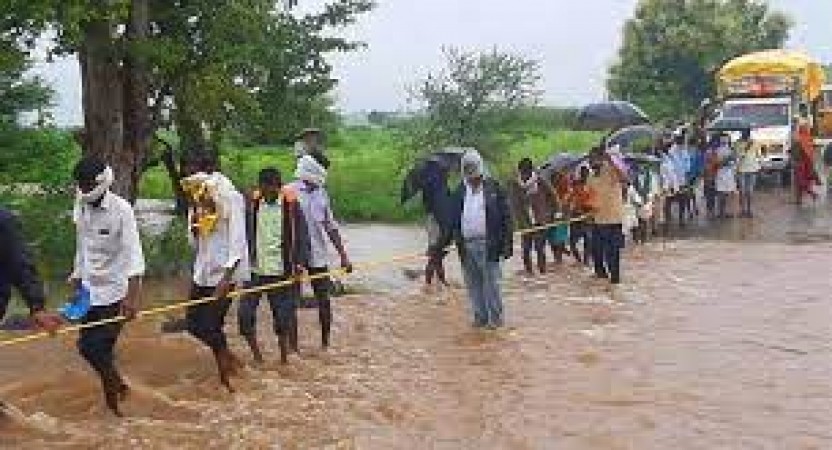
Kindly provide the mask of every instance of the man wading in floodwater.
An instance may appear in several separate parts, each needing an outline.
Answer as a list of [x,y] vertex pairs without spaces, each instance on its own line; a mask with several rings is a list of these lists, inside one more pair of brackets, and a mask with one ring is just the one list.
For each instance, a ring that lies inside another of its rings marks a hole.
[[[325,188],[328,162],[322,154],[304,155],[298,160],[295,176],[299,179],[289,186],[298,193],[303,214],[306,220],[311,252],[308,272],[311,277],[328,272],[327,240],[331,242],[340,256],[341,267],[348,273],[352,271],[352,265],[347,254],[330,204],[329,197]],[[325,351],[330,345],[332,316],[330,296],[331,292],[331,282],[329,277],[312,279],[311,283],[318,306],[321,329],[322,346]]]
[[[290,186],[284,186],[280,172],[275,168],[264,168],[259,175],[259,189],[254,192],[248,202],[247,219],[247,231],[251,261],[253,265],[252,287],[270,285],[287,281],[300,274],[309,263],[309,240],[306,222],[299,204],[297,191]],[[282,286],[248,296],[239,303],[238,316],[240,334],[245,337],[258,363],[264,361],[257,338],[257,308],[263,295],[267,297],[271,309],[274,329],[278,337],[282,363],[287,363],[289,350],[298,352],[297,331],[297,303],[300,285],[296,282],[288,286]]]
[[504,326],[503,305],[499,283],[501,260],[511,258],[513,251],[513,232],[508,200],[503,190],[497,182],[485,174],[484,162],[477,151],[467,151],[463,157],[462,162],[463,181],[457,190],[453,193],[450,201],[448,226],[443,226],[443,238],[432,250],[433,254],[440,252],[452,241],[456,241],[474,317],[473,327],[478,328],[496,328]]
[[190,299],[214,297],[212,301],[187,307],[186,318],[188,330],[192,335],[211,349],[215,358],[221,382],[229,391],[234,392],[229,380],[241,367],[239,360],[231,353],[223,327],[230,304],[229,294],[235,287],[249,281],[250,277],[246,231],[244,198],[227,178],[216,169],[216,163],[210,158],[204,157],[197,165],[198,172],[184,179],[182,183],[190,203],[188,214],[189,231],[188,238],[196,250],[193,273],[193,282]]
[[[129,203],[109,190],[114,180],[113,170],[94,157],[85,157],[76,166],[73,174],[79,190],[73,215],[77,231],[76,252],[74,270],[68,279],[77,292],[80,287],[89,291],[90,307],[83,319],[83,324],[109,319],[122,315],[129,320],[135,317],[139,306],[141,282],[145,266],[137,224],[132,208]],[[119,402],[124,400],[129,390],[117,369],[115,363],[114,347],[122,330],[123,322],[116,322],[81,330],[78,342],[79,351],[100,377],[107,405],[115,414],[120,416]]]
[[621,249],[624,245],[623,222],[624,206],[622,188],[626,176],[612,160],[612,155],[600,148],[594,148],[589,156],[593,172],[587,183],[589,188],[594,193],[592,212],[594,223],[592,240],[593,256],[596,277],[605,280],[609,280],[612,285],[617,285],[621,282],[620,273],[620,261]]

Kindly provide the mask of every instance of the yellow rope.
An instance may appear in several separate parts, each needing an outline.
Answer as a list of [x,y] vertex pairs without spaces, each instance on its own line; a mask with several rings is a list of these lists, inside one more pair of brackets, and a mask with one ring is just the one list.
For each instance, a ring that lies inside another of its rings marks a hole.
[[[126,321],[126,316],[117,316],[112,318],[81,324],[70,325],[59,329],[53,334],[46,332],[37,332],[14,338],[0,341],[0,347],[6,347],[79,331],[85,329]],[[302,276],[270,284],[250,288],[238,289],[229,294],[230,300],[236,300],[247,295],[262,293],[289,286],[296,283],[326,278],[335,275],[345,276],[348,272],[342,268],[310,276]],[[197,299],[190,300],[140,311],[136,315],[137,319],[156,315],[218,300],[216,297],[205,297]],[[418,259],[422,259],[426,257],[424,253],[418,253],[399,256],[382,260],[358,264],[354,267],[354,271],[358,269],[367,271],[379,266],[384,266]],[[558,226],[586,220],[589,217],[585,215],[574,218],[557,221],[547,224],[517,231],[515,234],[520,235],[528,234]]]

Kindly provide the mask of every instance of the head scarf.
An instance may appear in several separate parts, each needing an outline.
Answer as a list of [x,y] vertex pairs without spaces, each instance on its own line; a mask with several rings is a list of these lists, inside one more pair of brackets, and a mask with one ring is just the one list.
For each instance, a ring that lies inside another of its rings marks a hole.
[[299,179],[317,186],[322,186],[325,184],[327,175],[327,170],[310,155],[303,155],[298,161],[295,176]]
[[466,151],[463,156],[461,161],[462,173],[464,179],[475,177],[479,177],[486,176],[486,172],[484,162],[479,152],[472,149]]
[[73,219],[75,223],[79,223],[82,208],[84,204],[89,204],[94,203],[101,199],[110,189],[114,181],[114,172],[110,166],[106,166],[104,170],[95,177],[96,186],[89,193],[84,193],[77,188],[75,202],[73,210]]

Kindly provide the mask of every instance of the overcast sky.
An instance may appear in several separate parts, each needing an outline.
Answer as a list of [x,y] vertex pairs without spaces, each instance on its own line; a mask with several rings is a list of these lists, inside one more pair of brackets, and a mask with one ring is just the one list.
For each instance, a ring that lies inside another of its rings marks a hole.
[[[366,42],[368,47],[360,52],[335,57],[336,74],[341,80],[337,93],[339,108],[345,111],[393,110],[406,107],[406,88],[428,72],[442,66],[442,46],[454,46],[466,49],[487,49],[492,47],[519,52],[542,62],[546,103],[553,105],[577,105],[603,97],[606,70],[613,61],[620,43],[622,25],[632,14],[638,0],[377,0],[378,7],[346,32],[352,37]],[[832,0],[770,0],[771,4],[790,14],[796,22],[789,47],[804,49],[826,62],[832,62],[832,37],[829,32],[832,21]],[[42,63],[37,69],[57,90],[56,118],[60,124],[77,124],[81,122],[79,74],[75,60],[66,60],[47,65]]]

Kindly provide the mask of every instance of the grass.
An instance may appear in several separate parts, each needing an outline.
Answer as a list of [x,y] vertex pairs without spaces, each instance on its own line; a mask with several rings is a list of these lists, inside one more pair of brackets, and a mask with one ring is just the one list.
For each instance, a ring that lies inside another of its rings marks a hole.
[[[351,222],[380,222],[397,223],[415,221],[420,215],[419,205],[416,201],[402,207],[399,203],[401,182],[407,170],[407,155],[393,131],[382,129],[347,129],[332,137],[327,151],[332,163],[328,185],[335,212],[339,219]],[[505,180],[511,177],[517,162],[524,157],[529,157],[539,164],[556,152],[586,152],[601,136],[595,132],[566,131],[531,132],[516,140],[503,154],[490,164],[497,177]],[[256,181],[259,170],[268,166],[278,167],[287,179],[293,178],[294,156],[290,147],[232,147],[224,150],[223,169],[238,187],[252,186]],[[163,168],[154,168],[144,175],[139,194],[146,198],[171,198],[171,185]]]

